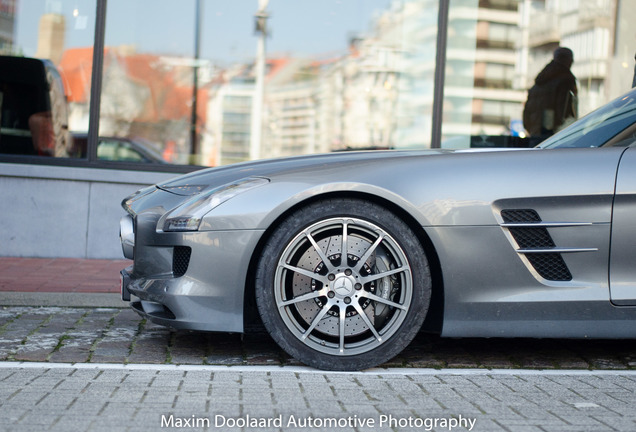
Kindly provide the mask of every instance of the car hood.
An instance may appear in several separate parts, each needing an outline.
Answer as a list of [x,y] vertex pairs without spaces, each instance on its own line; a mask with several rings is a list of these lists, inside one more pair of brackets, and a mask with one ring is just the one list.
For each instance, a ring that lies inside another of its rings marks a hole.
[[383,162],[396,159],[438,155],[451,153],[454,151],[446,150],[392,151],[377,151],[343,152],[285,158],[255,161],[205,169],[181,176],[157,185],[158,188],[175,194],[185,196],[197,194],[207,189],[215,187],[248,177],[268,177],[298,172],[308,170],[318,170],[325,168],[333,169],[341,166],[344,170],[348,166],[368,162]]

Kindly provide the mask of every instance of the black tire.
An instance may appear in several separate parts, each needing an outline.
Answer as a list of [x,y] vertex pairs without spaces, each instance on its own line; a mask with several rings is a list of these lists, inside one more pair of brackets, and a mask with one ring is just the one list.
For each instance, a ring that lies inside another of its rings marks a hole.
[[[267,241],[257,267],[256,282],[256,302],[263,322],[272,337],[287,353],[306,364],[323,370],[360,370],[380,365],[400,353],[412,340],[420,329],[428,310],[431,293],[431,276],[426,256],[415,234],[400,218],[383,207],[363,200],[342,198],[325,200],[311,204],[293,213],[277,227]],[[347,251],[346,260],[342,257],[343,243]]]

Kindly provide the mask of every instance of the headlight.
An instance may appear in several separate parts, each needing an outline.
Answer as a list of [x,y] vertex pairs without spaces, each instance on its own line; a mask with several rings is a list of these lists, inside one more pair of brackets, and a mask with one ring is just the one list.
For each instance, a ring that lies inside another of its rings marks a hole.
[[269,180],[262,178],[248,178],[216,188],[195,196],[185,202],[174,210],[170,212],[164,223],[163,231],[195,231],[199,228],[202,218],[210,211],[224,202],[250,189],[266,184]]

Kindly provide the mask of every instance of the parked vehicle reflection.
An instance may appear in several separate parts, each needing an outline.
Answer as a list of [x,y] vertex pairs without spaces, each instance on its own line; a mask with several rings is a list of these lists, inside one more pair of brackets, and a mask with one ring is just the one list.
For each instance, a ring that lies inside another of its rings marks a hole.
[[61,77],[53,63],[47,60],[20,57],[0,56],[0,153],[65,157],[69,157],[68,116],[68,109]]
[[[156,147],[157,145],[146,140],[142,139],[134,139],[122,137],[99,137],[97,151],[98,160],[125,162],[154,163],[166,163]],[[86,158],[88,137],[86,133],[74,133],[72,136],[72,154],[77,157]]]

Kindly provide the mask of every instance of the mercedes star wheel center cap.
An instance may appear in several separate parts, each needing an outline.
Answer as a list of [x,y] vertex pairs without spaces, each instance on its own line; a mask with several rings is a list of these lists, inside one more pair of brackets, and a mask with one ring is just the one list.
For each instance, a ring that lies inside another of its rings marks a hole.
[[341,276],[335,280],[334,285],[334,290],[336,294],[340,297],[344,297],[352,295],[354,291],[354,281],[349,277],[345,276]]

